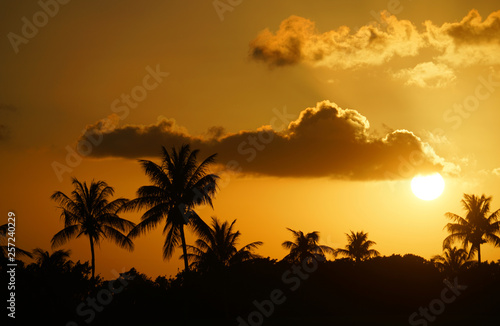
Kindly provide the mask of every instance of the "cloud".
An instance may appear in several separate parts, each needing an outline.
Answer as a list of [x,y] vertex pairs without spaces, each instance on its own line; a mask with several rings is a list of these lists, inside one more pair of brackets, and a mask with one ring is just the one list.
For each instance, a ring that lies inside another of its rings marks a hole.
[[493,65],[500,64],[500,58],[498,54],[500,50],[500,11],[493,12],[483,21],[478,11],[473,9],[459,22],[449,23],[445,23],[440,26],[435,25],[429,21],[425,22],[427,37],[430,45],[443,52],[436,59],[454,66],[468,66],[476,64]]
[[303,62],[335,68],[355,68],[366,65],[380,65],[395,56],[403,57],[416,55],[421,47],[425,44],[423,39],[413,24],[407,20],[400,20],[384,11],[381,15],[382,25],[375,23],[363,26],[353,33],[347,26],[341,26],[336,30],[320,33],[315,29],[315,23],[308,19],[296,16],[292,16],[284,20],[275,35],[268,29],[262,30],[250,44],[250,55],[253,59],[264,62],[271,67],[297,64]]
[[[96,157],[148,158],[159,157],[161,146],[169,148],[186,143],[201,150],[203,156],[218,152],[218,162],[238,169],[247,174],[286,177],[327,177],[357,180],[376,180],[409,178],[418,173],[436,171],[442,171],[449,163],[435,153],[431,146],[409,130],[392,130],[383,137],[372,136],[368,119],[356,110],[342,108],[328,101],[322,101],[313,107],[303,110],[295,121],[290,122],[287,128],[279,132],[274,130],[269,126],[262,126],[256,130],[222,134],[220,127],[202,136],[193,136],[171,119],[163,118],[150,125],[127,125],[109,130],[101,130],[98,123],[87,127],[87,135],[94,133],[103,134],[102,142],[92,150],[91,156]],[[86,141],[86,136],[82,136],[78,142]]]
[[418,86],[424,88],[440,88],[445,87],[455,80],[456,78],[454,71],[445,64],[441,63],[436,64],[432,62],[425,62],[417,65],[413,68],[403,69],[397,72],[393,75],[394,77],[406,80],[405,84],[409,86]]
[[[292,16],[282,21],[278,30],[274,33],[267,28],[260,32],[255,39],[250,42],[250,57],[271,67],[286,66],[305,63],[317,66],[325,66],[335,69],[351,69],[367,66],[377,66],[388,62],[395,57],[417,57],[423,49],[430,49],[438,53],[433,59],[434,63],[430,63],[428,58],[417,66],[400,73],[418,77],[407,79],[410,84],[426,87],[441,87],[452,79],[454,75],[452,69],[476,64],[491,65],[500,64],[500,11],[493,12],[484,21],[477,10],[473,9],[459,22],[446,22],[438,26],[431,21],[426,21],[419,30],[410,20],[401,20],[385,11],[381,13],[380,23],[374,22],[363,26],[356,31],[352,31],[346,26],[341,26],[334,30],[318,32],[314,22],[302,17]],[[437,75],[439,71],[446,73]]]

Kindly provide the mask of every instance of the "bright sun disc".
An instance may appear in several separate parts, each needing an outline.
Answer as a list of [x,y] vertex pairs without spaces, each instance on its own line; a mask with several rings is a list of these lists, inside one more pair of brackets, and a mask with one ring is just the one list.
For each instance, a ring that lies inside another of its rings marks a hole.
[[444,189],[445,185],[444,179],[442,177],[439,173],[435,173],[430,175],[418,175],[413,178],[411,182],[411,188],[416,197],[423,200],[431,200],[435,199],[441,195]]

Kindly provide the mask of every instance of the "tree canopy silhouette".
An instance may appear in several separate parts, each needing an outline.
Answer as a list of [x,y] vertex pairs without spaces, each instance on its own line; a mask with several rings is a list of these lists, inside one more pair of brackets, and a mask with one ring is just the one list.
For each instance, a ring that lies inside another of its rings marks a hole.
[[374,249],[369,248],[377,243],[368,239],[368,233],[362,232],[364,231],[354,233],[354,232],[350,230],[351,234],[346,234],[348,242],[344,249],[342,248],[336,249],[336,254],[345,256],[353,260],[357,263],[364,260],[374,257],[380,256],[380,253]]
[[468,254],[466,250],[462,248],[452,247],[448,244],[444,249],[443,255],[436,255],[431,258],[431,260],[440,271],[443,272],[449,276],[453,276],[459,273],[459,272],[468,268],[472,265],[472,261],[469,260]]
[[128,200],[124,198],[119,198],[109,202],[109,197],[113,196],[115,190],[103,181],[92,181],[90,187],[73,177],[72,182],[75,188],[69,196],[60,191],[56,192],[50,197],[60,205],[61,213],[61,217],[64,221],[64,228],[53,236],[51,243],[53,247],[61,245],[73,238],[78,238],[83,235],[89,238],[91,253],[91,257],[92,279],[95,279],[95,259],[94,246],[99,245],[102,238],[108,238],[123,248],[129,250],[133,250],[133,242],[123,232],[127,232],[135,226],[135,223],[119,217],[117,213]]
[[500,210],[496,210],[490,214],[490,206],[492,197],[478,196],[465,194],[461,202],[466,213],[465,217],[449,212],[444,215],[456,223],[448,223],[444,228],[451,234],[443,240],[443,248],[449,247],[454,241],[461,241],[465,250],[470,246],[468,258],[472,258],[477,252],[478,263],[481,264],[481,244],[489,242],[496,246],[500,246],[500,227],[499,216]]
[[298,263],[306,259],[314,258],[321,260],[326,260],[325,253],[334,255],[335,252],[333,248],[325,245],[319,245],[319,232],[315,231],[305,234],[301,231],[297,231],[287,228],[292,233],[294,238],[293,241],[284,241],[282,244],[283,248],[290,250],[289,254],[283,258],[285,260],[294,263]]
[[214,163],[216,154],[211,155],[198,165],[197,158],[199,150],[191,150],[189,145],[185,144],[177,151],[174,146],[170,154],[165,147],[162,147],[162,161],[160,165],[148,160],[139,161],[153,185],[141,186],[137,192],[137,197],[129,202],[125,209],[129,210],[148,209],[141,217],[141,222],[129,233],[129,237],[135,237],[154,228],[165,219],[163,231],[166,236],[163,248],[163,259],[169,259],[178,245],[182,246],[185,269],[189,270],[187,251],[184,229],[184,225],[189,225],[198,235],[209,234],[208,226],[193,209],[198,205],[205,204],[212,206],[212,199],[217,189],[218,175],[208,173],[209,166]]
[[239,239],[241,235],[240,231],[234,230],[235,219],[230,225],[227,221],[221,223],[216,217],[212,217],[212,225],[208,233],[204,235],[195,242],[195,246],[187,245],[188,260],[192,262],[190,266],[200,271],[219,271],[225,267],[248,260],[261,257],[252,252],[264,243],[260,241],[252,242],[238,249],[236,248]]

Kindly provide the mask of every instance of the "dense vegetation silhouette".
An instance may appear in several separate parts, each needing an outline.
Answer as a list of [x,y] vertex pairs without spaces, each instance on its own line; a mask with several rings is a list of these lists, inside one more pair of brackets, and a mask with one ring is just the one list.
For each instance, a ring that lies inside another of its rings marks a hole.
[[[179,150],[162,148],[163,157],[160,165],[144,160],[139,161],[152,184],[140,187],[136,198],[129,201],[123,198],[110,200],[115,191],[103,181],[87,183],[73,179],[74,191],[68,196],[58,190],[51,197],[59,206],[65,227],[52,238],[52,246],[60,245],[75,237],[87,236],[91,247],[91,262],[72,262],[70,250],[63,249],[52,252],[37,248],[31,252],[17,251],[25,254],[24,261],[16,259],[17,324],[84,325],[201,325],[309,325],[378,325],[382,326],[421,325],[499,325],[500,262],[481,262],[481,244],[499,245],[500,229],[497,210],[490,214],[491,197],[466,195],[462,201],[467,214],[463,218],[450,212],[445,215],[454,221],[445,227],[450,234],[443,240],[443,253],[428,260],[412,254],[383,256],[373,248],[375,244],[364,231],[347,233],[346,247],[336,249],[320,244],[319,231],[307,233],[289,228],[293,238],[283,240],[282,247],[289,251],[282,260],[261,257],[257,252],[263,242],[256,241],[240,246],[241,232],[235,228],[236,221],[223,221],[213,217],[208,226],[194,210],[200,204],[211,204],[217,188],[218,176],[208,171],[215,158],[214,154],[198,164],[197,151],[184,144]],[[133,249],[132,238],[151,230],[164,221],[165,238],[163,256],[171,259],[175,249],[181,249],[185,269],[174,276],[159,276],[154,280],[134,268],[113,272],[114,279],[104,280],[95,272],[94,249],[103,238],[109,238],[122,247]],[[8,284],[6,247],[3,243],[8,227],[0,226],[2,252],[0,274],[2,284]],[[146,209],[138,225],[119,217],[120,212]],[[186,244],[184,225],[189,225],[198,237],[193,245]],[[442,297],[445,290],[454,297]],[[477,252],[479,262],[471,261]],[[462,247],[453,246],[457,241]]]

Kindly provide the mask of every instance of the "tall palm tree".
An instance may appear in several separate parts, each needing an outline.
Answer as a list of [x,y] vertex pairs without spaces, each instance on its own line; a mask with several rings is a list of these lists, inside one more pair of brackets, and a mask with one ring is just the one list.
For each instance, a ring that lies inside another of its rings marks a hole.
[[497,210],[490,214],[490,206],[492,197],[478,196],[465,194],[461,202],[466,213],[465,217],[449,212],[444,215],[456,223],[448,223],[444,228],[451,234],[443,240],[443,248],[450,246],[453,241],[461,241],[465,250],[470,246],[469,258],[473,257],[477,251],[479,265],[481,262],[481,244],[489,242],[496,246],[500,246],[500,225],[499,218],[500,210]]
[[216,154],[211,155],[198,165],[197,158],[199,150],[191,151],[190,146],[186,144],[177,151],[174,146],[170,154],[165,147],[162,147],[162,161],[160,165],[147,160],[140,160],[141,165],[153,184],[140,187],[137,192],[137,197],[129,202],[125,209],[129,210],[148,209],[141,217],[141,222],[129,233],[129,237],[135,237],[152,229],[165,220],[163,231],[166,236],[163,248],[163,259],[169,259],[178,245],[182,246],[185,270],[189,270],[187,250],[184,230],[184,226],[189,225],[197,234],[208,234],[208,226],[193,209],[198,205],[205,204],[212,206],[212,199],[217,189],[218,175],[208,173],[209,166],[214,163]]
[[256,258],[261,257],[253,252],[257,247],[263,244],[261,241],[252,242],[244,246],[238,250],[236,246],[241,235],[240,231],[236,231],[233,229],[236,219],[230,224],[226,221],[221,224],[217,218],[212,217],[212,226],[209,230],[209,233],[196,241],[194,246],[187,245],[188,256],[188,260],[192,262],[190,266],[201,271],[220,270],[231,265]]
[[83,235],[88,237],[90,243],[91,255],[92,279],[95,280],[95,259],[94,246],[99,245],[102,238],[108,238],[123,248],[129,250],[133,250],[133,243],[123,232],[127,232],[135,226],[135,223],[119,217],[116,212],[129,200],[121,197],[110,202],[108,198],[114,194],[114,189],[108,185],[103,181],[92,181],[89,188],[86,183],[82,183],[73,177],[72,182],[75,188],[69,196],[58,190],[50,197],[60,205],[61,213],[61,217],[64,221],[64,228],[53,236],[51,243],[53,248],[63,244],[75,237],[77,238]]
[[471,266],[472,263],[469,259],[468,254],[466,250],[462,248],[452,247],[448,245],[444,249],[443,255],[436,255],[431,258],[431,260],[436,266],[439,270],[449,275],[454,275],[463,270]]
[[317,231],[312,232],[305,234],[301,231],[297,231],[287,228],[293,234],[294,240],[292,241],[285,241],[281,244],[284,248],[290,250],[289,254],[283,259],[294,263],[299,263],[305,259],[309,259],[314,258],[320,260],[325,260],[325,254],[328,253],[334,255],[334,249],[325,245],[319,245],[319,232]]
[[345,256],[351,259],[355,260],[356,263],[374,257],[380,256],[380,253],[374,249],[369,248],[377,243],[368,239],[368,233],[362,232],[364,231],[354,233],[354,232],[350,230],[351,234],[346,234],[348,242],[344,249],[340,248],[336,250],[336,254]]

